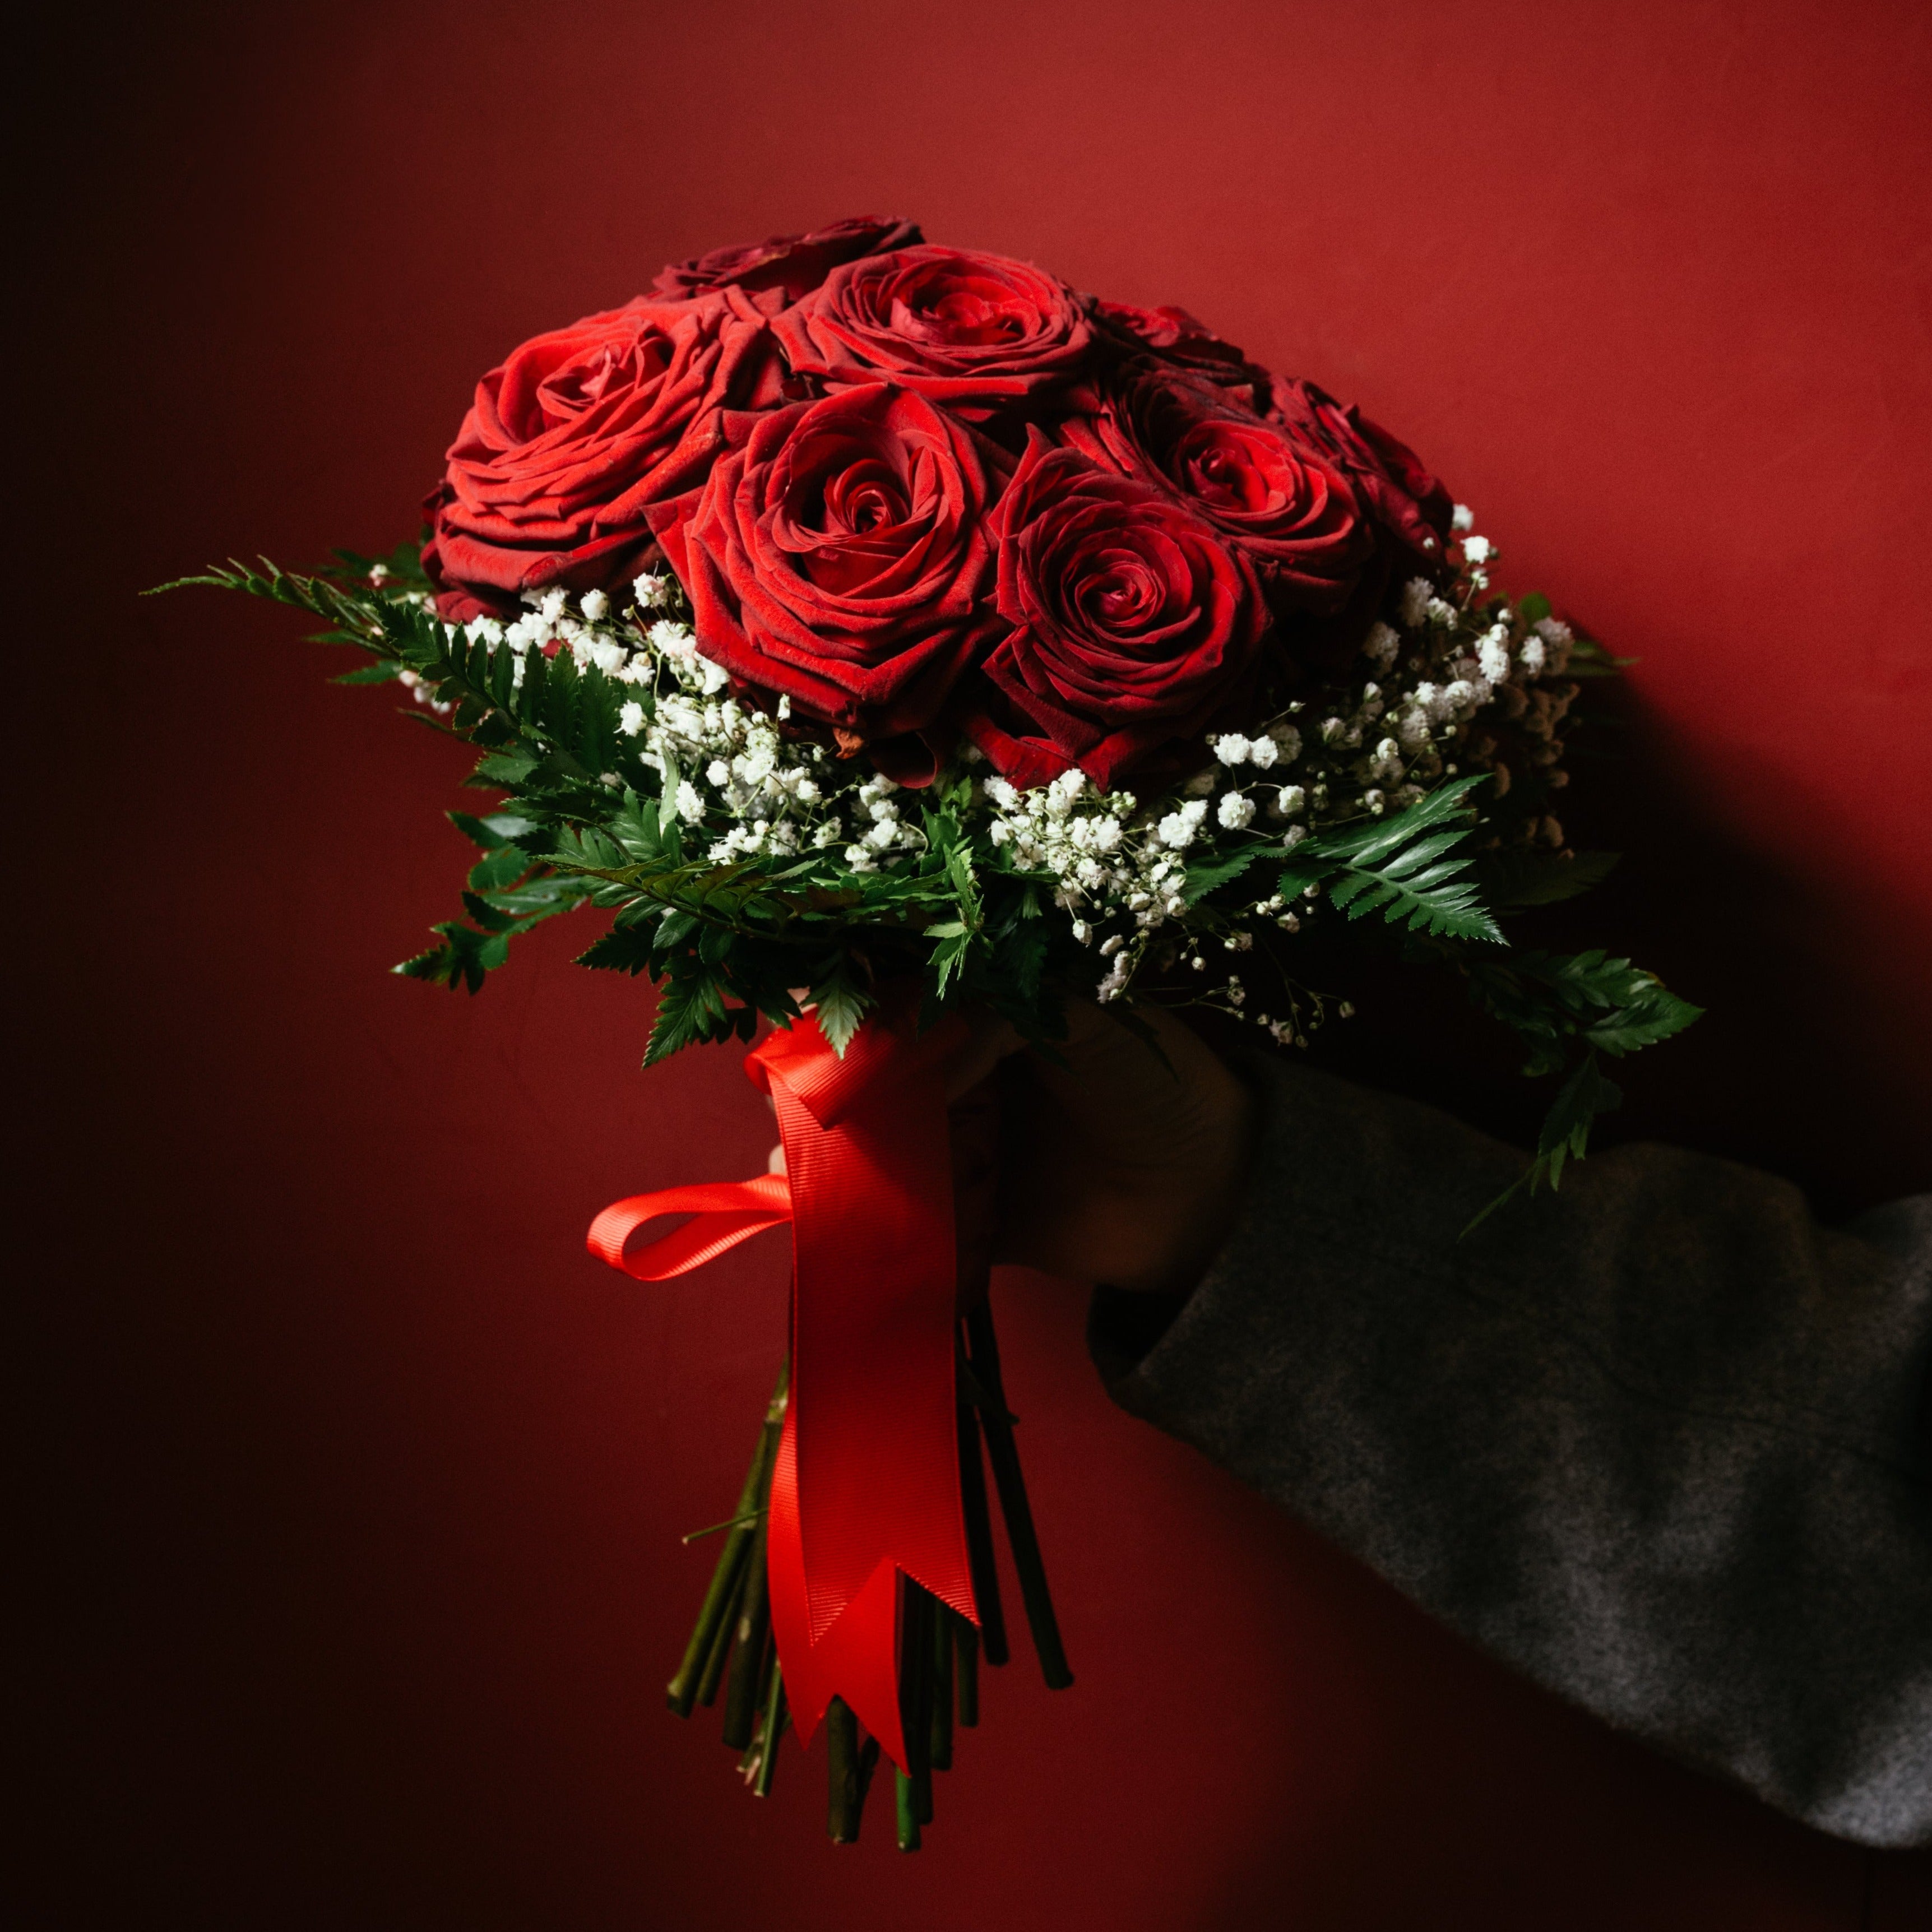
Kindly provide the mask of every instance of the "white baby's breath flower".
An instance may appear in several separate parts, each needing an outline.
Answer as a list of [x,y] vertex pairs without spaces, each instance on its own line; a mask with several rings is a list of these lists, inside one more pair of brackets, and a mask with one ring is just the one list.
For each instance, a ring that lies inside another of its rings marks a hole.
[[1492,684],[1502,682],[1508,676],[1510,668],[1510,656],[1506,643],[1498,634],[1498,627],[1481,638],[1478,647],[1478,657],[1483,676]]
[[656,574],[647,572],[640,575],[633,581],[632,590],[634,602],[639,610],[648,610],[661,608],[669,602],[672,588],[670,579]]
[[608,614],[610,608],[608,595],[600,589],[594,589],[584,593],[580,600],[580,605],[584,617],[592,622],[601,622]]
[[1464,536],[1462,546],[1465,559],[1470,565],[1480,565],[1490,558],[1493,548],[1486,538],[1475,534]]
[[1419,628],[1424,621],[1435,591],[1432,584],[1426,578],[1418,577],[1408,580],[1403,587],[1399,615],[1404,626],[1411,628]]
[[855,873],[869,873],[877,869],[872,854],[862,844],[848,846],[843,855],[843,861],[847,868]]
[[1518,653],[1519,660],[1525,671],[1533,676],[1540,674],[1544,668],[1546,660],[1546,648],[1542,637],[1532,634],[1520,646]]
[[644,729],[646,715],[641,704],[633,701],[626,703],[621,707],[619,716],[619,728],[626,736],[635,736]]
[[1432,596],[1426,604],[1424,615],[1430,623],[1444,628],[1452,626],[1456,620],[1457,614],[1454,606],[1443,598]]
[[625,664],[626,654],[623,646],[616,641],[601,638],[584,640],[589,659],[598,670],[608,675],[617,673]]
[[701,822],[704,814],[704,806],[700,796],[689,780],[680,780],[676,794],[676,815],[688,824],[695,825]]
[[1220,824],[1228,830],[1243,830],[1251,822],[1254,815],[1254,806],[1251,800],[1238,792],[1230,792],[1221,798],[1216,814]]
[[1185,849],[1192,842],[1205,817],[1207,808],[1204,802],[1191,801],[1180,809],[1162,818],[1157,826],[1157,836],[1162,844],[1176,850]]
[[1473,529],[1473,512],[1470,507],[1457,502],[1453,506],[1451,521],[1453,531],[1466,532]]
[[1378,621],[1371,627],[1361,646],[1361,652],[1380,671],[1385,672],[1392,666],[1400,650],[1401,635],[1387,622]]
[[1306,806],[1306,794],[1305,788],[1299,784],[1282,787],[1276,796],[1276,808],[1282,815],[1292,818],[1301,812]]
[[1249,740],[1239,734],[1230,734],[1220,736],[1211,741],[1214,753],[1222,764],[1232,767],[1237,766],[1248,761],[1251,748]]
[[705,773],[707,782],[716,788],[722,790],[728,786],[731,776],[730,767],[722,759],[713,759],[707,766]]
[[1258,768],[1265,770],[1273,766],[1280,757],[1280,748],[1273,736],[1264,735],[1252,740],[1250,746],[1250,761]]
[[653,622],[647,634],[650,646],[662,654],[674,658],[689,659],[695,655],[695,640],[689,628],[668,618]]

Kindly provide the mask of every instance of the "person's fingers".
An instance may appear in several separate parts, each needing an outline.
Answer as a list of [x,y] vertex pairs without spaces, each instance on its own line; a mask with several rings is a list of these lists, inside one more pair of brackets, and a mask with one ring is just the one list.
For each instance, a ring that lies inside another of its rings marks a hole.
[[768,1156],[767,1173],[784,1175],[788,1172],[785,1154],[782,1143],[772,1147]]

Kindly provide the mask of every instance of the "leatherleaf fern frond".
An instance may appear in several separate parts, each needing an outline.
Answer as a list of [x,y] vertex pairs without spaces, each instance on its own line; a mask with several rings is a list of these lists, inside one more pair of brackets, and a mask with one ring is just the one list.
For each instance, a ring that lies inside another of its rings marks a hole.
[[1316,834],[1293,848],[1278,889],[1286,899],[1317,888],[1353,920],[1379,910],[1386,921],[1444,938],[1503,944],[1503,935],[1479,896],[1473,854],[1456,851],[1475,829],[1476,815],[1467,796],[1487,775],[1479,774],[1455,780],[1432,792],[1392,819]]

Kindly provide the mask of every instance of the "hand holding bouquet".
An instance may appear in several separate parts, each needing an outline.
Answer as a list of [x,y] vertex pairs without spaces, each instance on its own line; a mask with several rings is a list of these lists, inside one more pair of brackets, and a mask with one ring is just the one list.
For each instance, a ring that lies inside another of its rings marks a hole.
[[[795,1244],[794,1342],[671,1701],[682,1712],[724,1691],[726,1732],[756,1790],[768,1790],[787,1719],[831,1738],[833,1836],[850,1840],[881,1746],[898,1765],[900,1843],[916,1844],[955,1724],[977,1721],[977,1661],[1004,1658],[986,1474],[1003,1507],[1027,1616],[1049,1683],[1070,1682],[1017,1463],[974,1220],[958,1225],[945,1105],[976,1012],[1046,1046],[1065,1036],[1069,998],[1097,1003],[1135,1052],[1160,1052],[1151,1004],[1212,1005],[1292,1047],[1349,1003],[1310,976],[1311,946],[1326,928],[1454,975],[1525,1044],[1528,1074],[1563,1076],[1522,1184],[1554,1186],[1617,1092],[1600,1064],[1682,1028],[1696,1012],[1626,959],[1512,946],[1500,920],[1587,888],[1610,862],[1569,850],[1555,808],[1576,680],[1612,668],[1541,600],[1492,590],[1492,548],[1408,448],[1308,382],[1276,376],[1178,309],[1142,310],[1082,295],[1030,264],[928,244],[909,222],[857,220],[667,268],[652,293],[526,344],[483,380],[429,503],[426,541],[308,578],[237,566],[198,578],[303,607],[370,660],[344,682],[400,682],[424,721],[474,742],[490,808],[450,817],[478,848],[456,918],[401,973],[476,991],[521,931],[586,904],[613,915],[581,963],[649,976],[660,988],[646,1064],[697,1041],[762,1038],[747,1066],[778,1111],[785,1173],[637,1198],[600,1216],[592,1245],[614,1265],[658,1280],[788,1220]],[[656,1243],[638,1232],[676,1213],[697,1217]]]

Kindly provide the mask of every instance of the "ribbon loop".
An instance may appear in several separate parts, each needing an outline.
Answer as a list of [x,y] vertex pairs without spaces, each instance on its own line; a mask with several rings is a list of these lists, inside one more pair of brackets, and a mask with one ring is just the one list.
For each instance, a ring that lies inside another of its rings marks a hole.
[[[604,1209],[590,1226],[586,1243],[592,1254],[639,1280],[661,1281],[694,1270],[753,1236],[791,1219],[790,1191],[786,1175],[769,1174],[742,1182],[701,1184],[627,1198]],[[627,1251],[632,1237],[652,1220],[686,1213],[694,1218],[632,1254]]]

